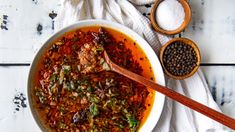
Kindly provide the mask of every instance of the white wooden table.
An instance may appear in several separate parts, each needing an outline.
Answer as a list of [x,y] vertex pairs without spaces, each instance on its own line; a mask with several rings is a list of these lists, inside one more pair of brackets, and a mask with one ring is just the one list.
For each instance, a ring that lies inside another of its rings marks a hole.
[[[24,97],[26,96],[27,86],[27,78],[30,64],[37,50],[42,46],[43,42],[51,36],[58,29],[54,25],[57,21],[58,10],[60,9],[61,5],[60,1],[56,0],[0,0],[0,92],[0,131],[22,131],[20,132],[40,131],[34,120],[30,112],[27,100],[23,100],[16,98],[22,93]],[[196,42],[200,49],[202,57],[202,62],[201,67],[204,72],[214,99],[225,114],[235,118],[235,95],[235,51],[235,0],[189,0],[192,10],[193,17],[190,24],[186,30],[178,36],[188,37]],[[145,16],[149,16],[149,12],[151,4],[136,8],[140,9]],[[26,102],[26,107],[20,103],[21,102]],[[16,104],[17,100],[20,104]]]

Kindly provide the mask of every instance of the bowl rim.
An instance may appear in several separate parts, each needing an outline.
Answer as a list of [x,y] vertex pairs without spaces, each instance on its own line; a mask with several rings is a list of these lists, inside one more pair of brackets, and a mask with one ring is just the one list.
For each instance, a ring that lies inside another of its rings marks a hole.
[[174,35],[179,33],[185,29],[188,25],[190,22],[192,15],[190,6],[186,0],[179,0],[180,4],[183,6],[185,14],[185,17],[183,23],[182,22],[181,26],[174,30],[165,30],[158,25],[156,18],[156,11],[160,3],[164,1],[165,0],[156,0],[151,10],[150,18],[151,22],[152,25],[154,29],[158,32],[162,34],[169,35]]
[[[192,76],[198,69],[200,65],[201,59],[200,51],[198,47],[195,42],[194,42],[191,40],[187,38],[174,38],[172,39],[162,46],[160,50],[160,61],[162,64],[162,66],[166,75],[174,79],[180,80],[185,79]],[[163,55],[166,48],[167,47],[173,43],[173,42],[177,42],[175,41],[180,41],[187,45],[190,45],[194,50],[196,52],[197,58],[198,59],[196,63],[197,64],[195,68],[188,74],[181,76],[177,76],[170,73],[166,68],[163,62]]]
[[[85,20],[79,21],[75,23],[65,27],[58,31],[50,37],[45,42],[40,48],[35,55],[33,61],[31,62],[27,83],[27,96],[29,103],[31,113],[38,126],[39,126],[41,130],[46,131],[47,131],[46,127],[41,122],[36,111],[33,107],[33,103],[32,94],[34,84],[31,80],[34,76],[35,75],[39,60],[45,51],[51,44],[54,40],[61,36],[65,33],[71,31],[84,27],[91,26],[101,26],[110,28],[122,33],[131,38],[136,42],[148,58],[154,74],[155,80],[159,84],[165,86],[165,80],[163,70],[159,60],[156,54],[150,45],[138,34],[132,30],[125,26],[111,21],[103,20],[96,20],[92,19],[94,20]],[[165,100],[165,96],[159,92],[155,92],[154,102],[153,103],[152,108],[146,120],[142,126],[140,127],[138,131],[142,132],[148,131],[152,131],[155,127],[160,118],[161,115],[163,110]]]

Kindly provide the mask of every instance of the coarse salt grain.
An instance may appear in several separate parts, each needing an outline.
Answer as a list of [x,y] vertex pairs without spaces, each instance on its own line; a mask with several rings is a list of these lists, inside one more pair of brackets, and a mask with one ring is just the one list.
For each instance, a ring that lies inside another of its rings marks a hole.
[[165,0],[161,2],[158,7],[155,14],[156,14],[156,20],[158,24],[162,29],[170,31],[173,30],[175,30],[181,26],[184,21],[185,15],[184,9],[181,3],[177,0]]

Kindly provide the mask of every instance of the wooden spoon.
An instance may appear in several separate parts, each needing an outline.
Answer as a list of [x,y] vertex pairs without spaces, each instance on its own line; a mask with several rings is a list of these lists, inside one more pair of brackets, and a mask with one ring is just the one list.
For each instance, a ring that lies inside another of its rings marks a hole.
[[126,77],[144,85],[163,94],[180,103],[202,114],[216,121],[220,122],[220,123],[233,129],[235,129],[235,119],[234,119],[223,114],[198,102],[191,99],[168,88],[164,86],[162,86],[158,84],[139,75],[125,69],[117,65],[111,61],[106,52],[107,51],[104,51],[104,55],[106,62],[109,66],[111,71],[113,71],[122,75]]

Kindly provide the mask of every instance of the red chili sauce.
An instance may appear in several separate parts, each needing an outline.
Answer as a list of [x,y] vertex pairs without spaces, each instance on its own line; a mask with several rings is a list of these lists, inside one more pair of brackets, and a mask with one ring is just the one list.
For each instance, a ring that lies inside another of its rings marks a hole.
[[[37,85],[34,89],[34,99],[36,111],[38,112],[43,123],[44,124],[53,131],[72,131],[76,132],[83,131],[127,131],[137,131],[145,121],[151,109],[154,96],[154,92],[148,88],[112,71],[86,72],[82,72],[82,69],[92,67],[92,56],[81,54],[85,48],[89,49],[89,45],[101,45],[102,47],[97,46],[91,50],[95,51],[93,55],[94,57],[105,49],[113,62],[131,71],[153,80],[154,78],[151,68],[147,58],[143,52],[134,41],[127,36],[119,32],[109,28],[104,28],[97,26],[92,27],[86,27],[66,33],[62,36],[53,42],[41,59],[38,74],[36,81]],[[99,60],[101,65],[104,60]],[[86,64],[84,68],[83,62]]]

